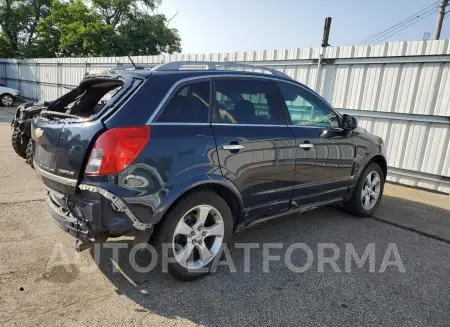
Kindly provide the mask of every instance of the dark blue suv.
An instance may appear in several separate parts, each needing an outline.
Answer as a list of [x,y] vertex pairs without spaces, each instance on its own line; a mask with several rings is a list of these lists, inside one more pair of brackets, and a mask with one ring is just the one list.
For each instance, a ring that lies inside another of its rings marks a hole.
[[203,275],[216,257],[224,244],[231,242],[233,232],[256,222],[295,212],[300,212],[340,201],[348,211],[360,216],[369,216],[375,211],[382,196],[387,169],[383,140],[358,127],[355,118],[337,112],[315,92],[278,71],[262,67],[230,63],[192,62],[176,62],[161,65],[149,70],[117,70],[86,76],[79,86],[53,102],[34,120],[31,133],[34,141],[34,165],[48,192],[47,206],[52,216],[62,229],[78,239],[77,249],[82,250],[109,237],[133,235],[142,242],[151,242],[159,247],[163,244],[171,244],[169,272],[179,279],[193,279]]

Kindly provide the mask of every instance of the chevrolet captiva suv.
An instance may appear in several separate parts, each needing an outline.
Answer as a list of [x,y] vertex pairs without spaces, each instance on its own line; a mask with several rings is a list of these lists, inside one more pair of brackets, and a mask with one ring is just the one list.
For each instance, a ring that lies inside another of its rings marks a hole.
[[34,166],[48,193],[46,202],[49,212],[61,229],[76,237],[76,250],[83,250],[110,237],[132,235],[141,242],[150,242],[158,248],[163,244],[171,245],[166,258],[170,260],[168,272],[178,279],[189,280],[204,276],[224,245],[231,242],[233,233],[254,223],[339,202],[350,212],[361,217],[370,216],[377,208],[382,197],[387,170],[384,141],[359,127],[354,117],[337,112],[316,92],[275,69],[234,63],[194,62],[172,62],[149,69],[115,70],[86,76],[77,87],[51,103],[32,123]]

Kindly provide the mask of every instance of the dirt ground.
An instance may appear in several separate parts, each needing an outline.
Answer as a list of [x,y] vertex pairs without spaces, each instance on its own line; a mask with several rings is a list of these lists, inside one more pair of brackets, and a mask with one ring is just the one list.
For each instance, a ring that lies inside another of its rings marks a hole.
[[[116,262],[110,250],[102,248],[97,264],[93,259],[96,255],[92,250],[76,254],[72,248],[73,238],[58,229],[46,212],[44,201],[45,193],[41,183],[31,168],[12,151],[10,144],[11,131],[8,124],[13,115],[0,108],[0,175],[0,326],[195,326],[422,326],[449,326],[450,315],[450,197],[389,184],[381,206],[373,218],[358,219],[335,207],[323,208],[300,215],[293,215],[266,223],[244,231],[235,236],[235,242],[281,242],[287,247],[293,243],[304,242],[317,254],[317,243],[336,243],[343,250],[346,243],[352,243],[359,254],[372,242],[376,244],[376,261],[375,272],[370,272],[367,265],[344,272],[344,257],[337,261],[341,273],[328,269],[320,273],[315,259],[311,269],[303,273],[295,273],[286,268],[283,261],[271,261],[269,274],[263,271],[262,247],[252,252],[250,273],[244,273],[243,250],[234,249],[231,254],[238,273],[232,273],[222,266],[216,274],[194,282],[185,283],[177,281],[158,271],[142,274],[131,270],[127,250],[121,251]],[[380,267],[389,243],[395,243],[405,269],[403,273],[391,265],[383,274]],[[291,259],[298,263],[304,261],[304,253],[294,252]],[[128,245],[130,240],[123,238],[108,241]],[[283,251],[271,250],[275,254]]]

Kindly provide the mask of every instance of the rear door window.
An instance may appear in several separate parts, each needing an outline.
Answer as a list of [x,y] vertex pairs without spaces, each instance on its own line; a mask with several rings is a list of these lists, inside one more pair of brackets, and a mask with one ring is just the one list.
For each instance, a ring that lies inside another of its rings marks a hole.
[[210,81],[202,81],[188,84],[181,87],[169,101],[156,120],[156,122],[173,123],[206,123],[209,121],[210,107],[209,101],[210,101]]
[[245,124],[260,125],[275,125],[279,124],[276,98],[275,94],[276,90],[272,82],[263,80],[242,78],[236,79],[226,78],[228,79],[217,79],[215,82],[215,91],[214,98],[217,111],[215,116],[215,123]]

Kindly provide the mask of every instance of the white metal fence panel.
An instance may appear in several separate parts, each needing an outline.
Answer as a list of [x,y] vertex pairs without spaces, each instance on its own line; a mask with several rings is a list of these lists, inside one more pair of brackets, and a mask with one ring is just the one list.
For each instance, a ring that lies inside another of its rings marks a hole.
[[[172,61],[236,61],[263,65],[280,70],[319,92],[336,108],[342,112],[351,114],[357,117],[360,125],[369,131],[384,138],[388,146],[389,180],[401,183],[450,193],[450,40],[432,41],[395,42],[371,46],[292,49],[202,54],[182,54],[132,57],[135,63],[149,63],[156,64]],[[68,87],[77,85],[87,71],[114,67],[119,63],[130,63],[127,57],[100,57],[96,58],[59,58],[22,60],[0,59],[0,80],[5,80],[8,86],[19,89],[24,96],[30,99],[49,100],[57,98],[68,91]]]

